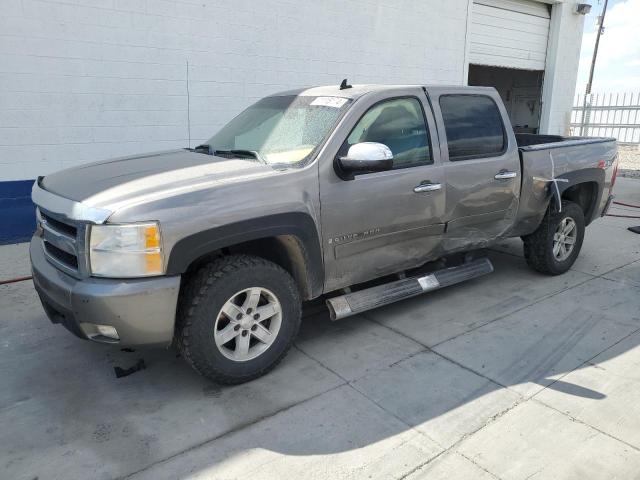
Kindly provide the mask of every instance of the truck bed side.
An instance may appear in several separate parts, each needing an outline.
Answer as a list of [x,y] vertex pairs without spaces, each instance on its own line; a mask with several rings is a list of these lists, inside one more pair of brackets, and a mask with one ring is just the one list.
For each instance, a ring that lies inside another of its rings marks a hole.
[[611,191],[611,186],[617,159],[616,139],[610,138],[587,138],[544,135],[516,134],[516,138],[519,148],[522,176],[521,196],[516,221],[510,236],[522,236],[533,232],[541,222],[551,198],[550,181],[552,177],[569,180],[558,184],[561,195],[571,198],[575,192],[580,192],[580,202],[585,214],[586,225],[601,215]]

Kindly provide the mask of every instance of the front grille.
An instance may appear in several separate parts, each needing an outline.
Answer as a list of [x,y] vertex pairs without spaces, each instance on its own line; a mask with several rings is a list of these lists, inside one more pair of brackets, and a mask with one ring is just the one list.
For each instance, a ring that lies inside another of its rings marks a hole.
[[51,213],[39,208],[38,213],[39,218],[42,229],[42,233],[45,255],[49,262],[59,269],[74,276],[82,276],[82,264],[81,260],[84,249],[84,229],[82,224],[68,219],[60,215]]
[[45,250],[50,256],[54,257],[68,266],[76,270],[78,269],[78,261],[77,256],[66,252],[57,247],[51,243],[45,240]]
[[46,213],[41,210],[40,213],[42,218],[45,222],[49,224],[57,230],[66,234],[71,237],[75,238],[77,234],[77,228],[73,225],[68,224],[53,217]]

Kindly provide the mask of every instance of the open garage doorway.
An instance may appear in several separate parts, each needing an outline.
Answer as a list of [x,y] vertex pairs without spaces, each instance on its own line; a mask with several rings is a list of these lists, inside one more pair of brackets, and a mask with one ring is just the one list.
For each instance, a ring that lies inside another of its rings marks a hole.
[[544,75],[544,70],[529,70],[506,68],[470,64],[469,69],[468,84],[472,86],[491,86],[496,88],[504,103],[515,131],[519,133],[538,133],[540,122],[542,87]]

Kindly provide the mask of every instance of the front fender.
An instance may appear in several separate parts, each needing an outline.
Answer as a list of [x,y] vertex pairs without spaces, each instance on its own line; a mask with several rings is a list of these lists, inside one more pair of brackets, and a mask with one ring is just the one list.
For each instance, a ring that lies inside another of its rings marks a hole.
[[316,296],[321,294],[324,281],[324,269],[318,233],[315,223],[310,215],[300,212],[292,212],[266,216],[225,225],[198,232],[183,238],[174,245],[169,255],[167,266],[167,275],[176,275],[183,274],[194,261],[206,255],[226,247],[230,247],[244,242],[283,235],[292,235],[299,239],[305,250],[308,263],[307,268],[308,280],[312,295]]

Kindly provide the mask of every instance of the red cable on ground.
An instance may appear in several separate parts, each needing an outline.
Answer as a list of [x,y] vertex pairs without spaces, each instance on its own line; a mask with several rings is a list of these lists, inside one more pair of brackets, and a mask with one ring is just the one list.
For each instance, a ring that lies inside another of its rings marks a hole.
[[31,280],[33,278],[30,276],[26,276],[24,277],[19,277],[12,279],[4,280],[0,280],[0,285],[15,283],[23,281]]
[[635,208],[640,208],[640,206],[629,204],[621,202],[614,201],[611,203],[618,205],[620,205]]
[[[621,218],[631,218],[636,219],[640,218],[640,216],[633,216],[625,215],[611,214],[607,213],[606,216],[616,217]],[[640,210],[640,206],[631,204],[628,204],[623,202],[613,201],[612,203],[616,205],[619,205],[634,208],[639,208]]]

